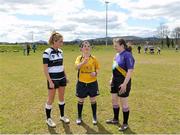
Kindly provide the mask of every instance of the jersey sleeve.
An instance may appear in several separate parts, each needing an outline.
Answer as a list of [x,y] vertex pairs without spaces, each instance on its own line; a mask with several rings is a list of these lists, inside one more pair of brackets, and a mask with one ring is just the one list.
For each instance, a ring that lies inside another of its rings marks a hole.
[[44,52],[43,55],[43,64],[48,64],[49,62],[49,54],[46,52]]
[[135,61],[131,53],[128,53],[125,58],[125,61],[127,69],[134,69],[134,65]]

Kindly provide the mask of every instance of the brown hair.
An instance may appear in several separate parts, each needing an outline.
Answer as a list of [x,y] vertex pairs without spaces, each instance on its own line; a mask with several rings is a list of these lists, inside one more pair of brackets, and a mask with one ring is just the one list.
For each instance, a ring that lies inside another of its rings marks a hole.
[[113,39],[114,44],[115,43],[118,43],[120,46],[123,45],[125,49],[126,50],[130,52],[132,51],[132,47],[127,45],[124,39],[118,38],[117,38]]
[[54,42],[58,41],[60,39],[64,37],[59,33],[54,31],[54,33],[53,31],[49,39],[49,43],[50,45],[54,44]]
[[89,41],[85,40],[86,41],[82,41],[79,46],[81,48],[83,48],[84,44],[84,43],[88,43],[91,47],[91,43],[90,45]]

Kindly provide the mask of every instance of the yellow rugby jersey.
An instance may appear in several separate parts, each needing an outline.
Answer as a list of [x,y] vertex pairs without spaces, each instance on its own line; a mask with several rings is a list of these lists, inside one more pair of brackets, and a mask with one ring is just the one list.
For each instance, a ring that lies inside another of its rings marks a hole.
[[[99,64],[96,58],[94,57],[96,56],[90,56],[87,63],[81,66],[81,68],[79,70],[79,78],[78,78],[80,82],[89,83],[93,82],[97,80],[97,77],[93,77],[89,74],[92,72],[97,72],[95,71],[99,70]],[[81,56],[83,55],[79,56],[76,58],[75,64],[76,66],[84,60],[84,57]]]

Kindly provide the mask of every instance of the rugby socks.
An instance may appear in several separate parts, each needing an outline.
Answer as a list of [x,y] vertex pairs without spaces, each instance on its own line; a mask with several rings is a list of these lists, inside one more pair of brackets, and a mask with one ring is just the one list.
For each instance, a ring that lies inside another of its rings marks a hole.
[[95,102],[91,102],[91,104],[93,116],[94,119],[97,120],[96,112],[97,108],[97,105],[96,100]]
[[78,101],[77,107],[78,109],[78,118],[80,118],[81,120],[82,116],[82,112],[83,106],[83,102]]
[[113,105],[114,118],[114,120],[119,120],[119,108],[120,110],[119,105]]
[[64,116],[64,112],[65,102],[64,101],[60,102],[59,100],[59,104],[60,116],[63,117]]
[[51,113],[52,105],[48,105],[46,102],[45,107],[45,108],[47,119],[50,118],[51,118]]
[[128,108],[123,108],[123,124],[128,124],[129,112],[129,108],[127,107]]

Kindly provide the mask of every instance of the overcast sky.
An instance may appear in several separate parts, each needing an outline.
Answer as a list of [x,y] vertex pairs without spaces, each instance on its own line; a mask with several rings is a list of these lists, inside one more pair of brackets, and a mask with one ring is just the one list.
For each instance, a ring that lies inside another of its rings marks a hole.
[[[33,41],[43,40],[47,41],[52,31],[55,30],[59,32],[64,36],[64,40],[67,41],[77,39],[88,39],[92,38],[105,37],[105,20],[106,16],[105,7],[105,0],[0,0],[0,42],[16,42]],[[155,32],[160,23],[165,24],[172,30],[174,28],[180,25],[180,0],[107,0],[111,3],[108,4],[108,36],[124,36],[131,35],[145,37],[151,36],[155,35]]]

